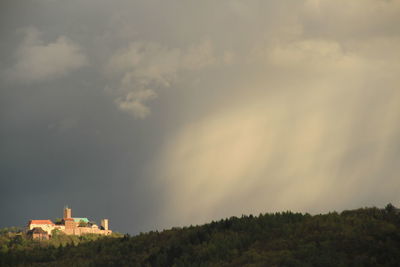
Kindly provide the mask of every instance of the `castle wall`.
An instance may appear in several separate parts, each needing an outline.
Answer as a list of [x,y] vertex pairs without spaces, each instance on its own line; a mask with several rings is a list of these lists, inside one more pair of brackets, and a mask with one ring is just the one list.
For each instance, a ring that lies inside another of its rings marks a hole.
[[66,234],[69,235],[74,235],[93,234],[98,234],[105,235],[109,235],[113,232],[110,230],[101,230],[97,228],[85,227],[76,227],[74,228],[66,228],[62,231]]

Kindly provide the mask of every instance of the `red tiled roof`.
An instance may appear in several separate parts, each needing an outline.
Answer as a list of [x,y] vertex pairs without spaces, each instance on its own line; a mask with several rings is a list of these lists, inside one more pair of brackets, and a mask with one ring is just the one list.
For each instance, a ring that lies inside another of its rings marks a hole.
[[65,218],[62,220],[67,221],[74,221],[74,219],[72,218]]
[[50,220],[30,220],[28,224],[47,224],[54,225],[54,223]]

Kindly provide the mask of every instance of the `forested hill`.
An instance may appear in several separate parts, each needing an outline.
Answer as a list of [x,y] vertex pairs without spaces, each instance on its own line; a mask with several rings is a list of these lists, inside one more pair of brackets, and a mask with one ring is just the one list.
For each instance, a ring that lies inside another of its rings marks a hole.
[[0,242],[0,266],[7,266],[174,266],[400,266],[400,213],[390,203],[385,209],[367,208],[321,215],[314,215],[286,212],[253,216],[233,217],[199,226],[193,226],[143,234],[133,236],[93,238],[82,237],[75,240],[77,244],[50,243],[50,241],[31,241],[18,234],[3,233]]

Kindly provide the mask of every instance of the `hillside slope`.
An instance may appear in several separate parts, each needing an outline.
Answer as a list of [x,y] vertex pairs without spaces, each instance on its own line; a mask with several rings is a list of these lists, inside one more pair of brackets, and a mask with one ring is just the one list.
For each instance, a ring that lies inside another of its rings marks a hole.
[[0,241],[0,266],[28,265],[33,266],[200,266],[400,266],[400,214],[390,203],[385,209],[369,208],[313,216],[306,214],[287,212],[271,214],[261,214],[257,217],[251,216],[233,217],[204,225],[170,229],[162,232],[151,232],[132,237],[128,235],[118,238],[103,237],[96,240],[84,239],[77,245],[70,244],[58,246],[30,241],[15,237],[5,241]]

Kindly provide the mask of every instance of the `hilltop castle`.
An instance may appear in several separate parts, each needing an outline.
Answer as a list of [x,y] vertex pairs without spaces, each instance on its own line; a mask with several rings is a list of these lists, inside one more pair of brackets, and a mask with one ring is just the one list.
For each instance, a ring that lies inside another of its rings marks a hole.
[[66,206],[64,209],[63,218],[61,221],[54,223],[50,220],[29,220],[27,227],[27,233],[34,238],[39,239],[50,239],[53,230],[58,230],[68,235],[96,234],[109,235],[113,232],[108,228],[108,219],[102,219],[100,227],[93,222],[89,221],[88,218],[72,218],[72,210]]

